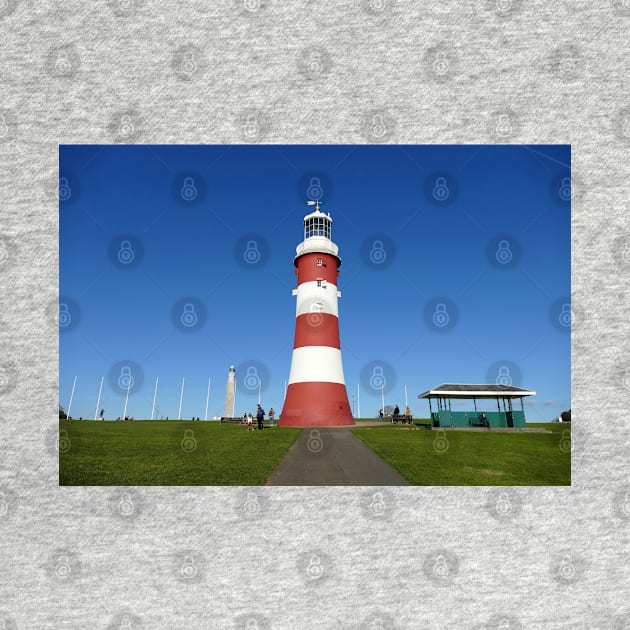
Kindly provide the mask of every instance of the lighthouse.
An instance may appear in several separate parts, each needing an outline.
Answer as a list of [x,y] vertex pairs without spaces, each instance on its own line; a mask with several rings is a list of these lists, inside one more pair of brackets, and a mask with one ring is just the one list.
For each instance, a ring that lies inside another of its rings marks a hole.
[[344,381],[338,322],[338,299],[342,295],[336,286],[341,263],[337,246],[331,239],[332,217],[320,211],[320,201],[309,201],[307,205],[314,206],[314,211],[304,217],[304,239],[297,247],[294,262],[298,288],[292,291],[296,299],[296,324],[289,382],[280,419],[280,426],[341,426],[354,424]]

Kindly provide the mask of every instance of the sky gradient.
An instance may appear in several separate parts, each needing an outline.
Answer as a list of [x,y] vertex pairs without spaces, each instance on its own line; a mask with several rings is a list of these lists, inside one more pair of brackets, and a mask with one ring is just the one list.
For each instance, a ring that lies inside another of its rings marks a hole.
[[351,406],[359,384],[362,417],[376,416],[380,407],[380,376],[385,380],[385,403],[404,405],[404,385],[415,417],[428,417],[428,404],[416,395],[441,383],[509,383],[538,392],[525,408],[528,421],[548,421],[570,406],[570,146],[332,146],[87,146],[60,146],[60,404],[67,409],[74,377],[78,376],[71,416],[93,417],[101,376],[105,377],[101,403],[107,419],[122,416],[128,376],[132,377],[127,415],[150,418],[155,380],[159,376],[157,417],[177,418],[182,378],[186,379],[181,417],[204,416],[208,378],[213,379],[208,416],[222,415],[228,366],[237,366],[236,413],[254,412],[260,381],[263,407],[280,412],[290,366],[295,316],[293,256],[303,236],[302,217],[308,213],[307,198],[320,197],[333,219],[332,237],[341,253],[339,319],[345,377]]

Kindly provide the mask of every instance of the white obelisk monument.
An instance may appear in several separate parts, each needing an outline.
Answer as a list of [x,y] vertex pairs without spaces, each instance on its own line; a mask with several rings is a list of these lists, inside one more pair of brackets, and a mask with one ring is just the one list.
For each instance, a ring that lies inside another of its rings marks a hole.
[[223,418],[233,418],[235,410],[235,366],[230,366],[227,380],[225,401]]

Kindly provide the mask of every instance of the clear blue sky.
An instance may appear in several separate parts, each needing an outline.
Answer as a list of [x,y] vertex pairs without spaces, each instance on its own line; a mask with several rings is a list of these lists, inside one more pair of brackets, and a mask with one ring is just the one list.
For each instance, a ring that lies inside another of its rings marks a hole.
[[310,195],[321,195],[333,219],[333,239],[341,248],[340,327],[345,376],[350,401],[361,383],[361,416],[374,416],[380,407],[380,374],[386,379],[386,403],[404,405],[404,384],[414,416],[428,417],[428,404],[415,396],[443,382],[482,383],[502,378],[538,393],[525,410],[529,421],[549,420],[570,406],[570,331],[565,325],[570,287],[570,200],[566,193],[570,169],[570,146],[60,146],[60,292],[62,307],[60,317],[60,403],[67,408],[74,376],[78,376],[71,415],[93,417],[100,378],[105,375],[102,402],[107,419],[122,415],[124,400],[119,378],[129,361],[134,379],[127,413],[137,418],[150,417],[155,378],[159,375],[158,416],[177,417],[182,376],[186,379],[182,417],[204,416],[207,378],[213,378],[208,416],[222,415],[228,366],[237,365],[237,414],[256,409],[257,392],[255,376],[261,380],[263,406],[280,411],[291,358],[295,313],[293,261]]

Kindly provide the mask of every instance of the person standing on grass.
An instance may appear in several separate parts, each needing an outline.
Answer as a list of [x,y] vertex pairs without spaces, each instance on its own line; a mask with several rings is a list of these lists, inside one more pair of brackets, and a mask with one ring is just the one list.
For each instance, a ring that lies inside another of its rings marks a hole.
[[272,409],[271,407],[268,414],[269,418],[269,422],[270,426],[273,426],[273,422],[275,414],[275,411],[272,406]]
[[250,412],[247,415],[247,429],[248,431],[253,430],[253,425],[252,427],[253,422],[253,418]]
[[258,425],[258,429],[261,430],[263,429],[263,423],[265,412],[262,408],[260,404],[258,404],[257,407],[257,411],[256,416]]
[[382,422],[383,420],[383,411],[382,407],[379,411],[379,422]]

